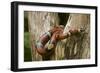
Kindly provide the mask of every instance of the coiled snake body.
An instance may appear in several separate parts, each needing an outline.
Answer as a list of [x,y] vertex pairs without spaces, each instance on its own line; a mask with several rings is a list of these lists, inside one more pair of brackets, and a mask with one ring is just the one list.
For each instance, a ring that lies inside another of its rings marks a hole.
[[[69,36],[74,35],[82,31],[79,29],[71,29],[65,34],[63,34],[64,29],[65,28],[61,26],[57,26],[51,29],[47,32],[41,36],[40,35],[40,39],[38,43],[37,41],[36,48],[37,52],[41,55],[43,56],[44,55],[49,55],[53,52],[55,47],[56,47],[57,42],[60,40],[62,40],[69,37]],[[48,43],[48,44],[47,45],[47,43]]]

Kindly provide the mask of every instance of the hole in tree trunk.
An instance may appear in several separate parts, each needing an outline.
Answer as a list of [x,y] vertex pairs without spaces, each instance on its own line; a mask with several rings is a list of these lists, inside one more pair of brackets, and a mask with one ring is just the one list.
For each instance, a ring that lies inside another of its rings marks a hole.
[[68,22],[69,14],[70,13],[58,13],[59,19],[60,20],[59,24],[65,26],[66,26],[67,20]]

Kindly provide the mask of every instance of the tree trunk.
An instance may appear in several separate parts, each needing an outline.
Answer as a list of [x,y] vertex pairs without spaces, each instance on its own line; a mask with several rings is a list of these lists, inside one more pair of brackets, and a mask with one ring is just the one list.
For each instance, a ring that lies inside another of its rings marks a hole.
[[42,59],[41,55],[38,54],[35,48],[35,45],[39,39],[39,36],[43,34],[49,30],[49,29],[55,25],[58,25],[59,24],[59,20],[58,15],[57,13],[43,12],[28,12],[29,27],[29,31],[31,36],[31,41],[32,45],[31,43],[32,47],[32,59],[33,61],[37,61],[42,60]]
[[80,28],[84,29],[83,33],[79,34],[81,35],[73,36],[69,37],[66,41],[65,50],[65,58],[68,59],[85,59],[90,58],[90,15],[88,14],[70,14],[70,17],[67,24],[66,25],[64,32],[64,33],[68,31],[70,27],[71,28],[73,29],[74,28]]

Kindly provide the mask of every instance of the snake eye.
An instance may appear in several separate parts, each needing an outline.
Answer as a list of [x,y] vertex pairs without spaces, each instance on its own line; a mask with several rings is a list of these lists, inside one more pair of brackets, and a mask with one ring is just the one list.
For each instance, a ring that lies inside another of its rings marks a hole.
[[84,28],[80,28],[79,31],[82,32],[86,30]]

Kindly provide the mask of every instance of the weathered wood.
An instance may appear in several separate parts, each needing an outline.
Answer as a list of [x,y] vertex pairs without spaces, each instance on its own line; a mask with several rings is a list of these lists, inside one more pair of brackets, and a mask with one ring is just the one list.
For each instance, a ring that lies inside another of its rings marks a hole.
[[65,55],[66,59],[85,59],[90,58],[90,15],[88,14],[70,14],[70,18],[66,26],[64,32],[65,30],[64,34],[65,33],[71,28],[73,29],[74,28],[80,28],[84,29],[84,32],[79,35],[70,37],[66,40]]
[[45,33],[46,32],[52,27],[59,24],[59,20],[58,15],[57,13],[43,12],[28,12],[29,26],[29,31],[31,36],[32,50],[33,55],[32,53],[33,58],[32,56],[33,60],[37,61],[38,60],[42,60],[42,58],[37,52],[35,48],[35,47],[34,43],[35,45],[39,39],[39,37],[40,35]]

